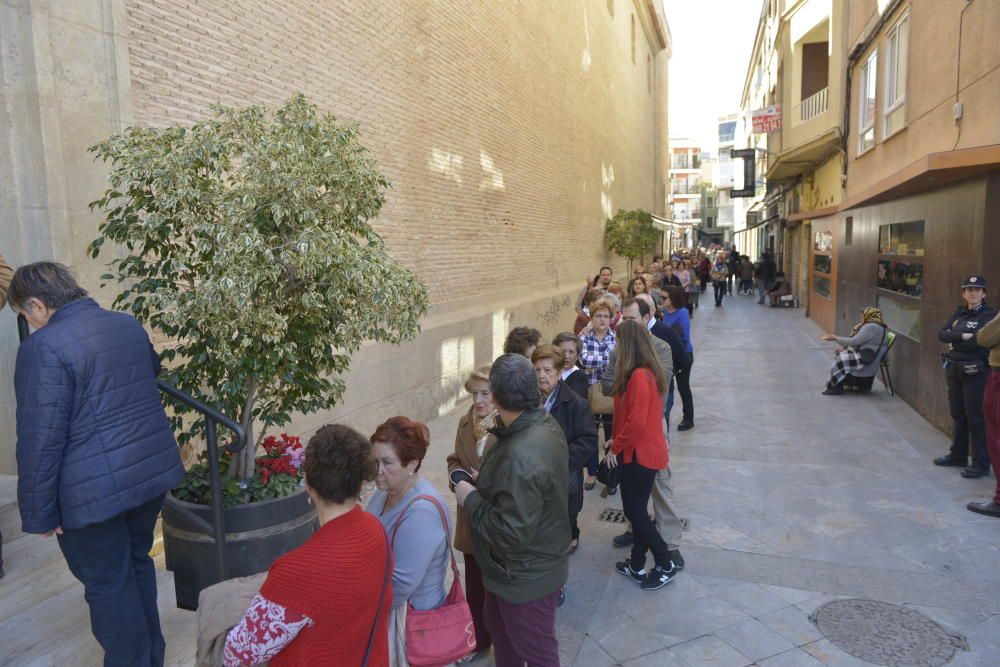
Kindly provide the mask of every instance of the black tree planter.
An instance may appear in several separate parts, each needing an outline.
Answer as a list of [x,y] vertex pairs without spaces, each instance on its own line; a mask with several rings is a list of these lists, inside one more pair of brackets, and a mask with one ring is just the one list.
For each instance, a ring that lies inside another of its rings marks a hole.
[[[228,508],[224,512],[226,530],[225,547],[229,568],[229,577],[247,576],[266,571],[276,558],[303,544],[317,529],[317,516],[304,490],[300,490],[290,496]],[[208,505],[198,505],[179,500],[168,494],[162,512],[163,538],[166,566],[174,575],[177,607],[196,611],[200,591],[220,581],[213,536],[184,514],[185,509],[208,522],[212,522],[212,508]]]

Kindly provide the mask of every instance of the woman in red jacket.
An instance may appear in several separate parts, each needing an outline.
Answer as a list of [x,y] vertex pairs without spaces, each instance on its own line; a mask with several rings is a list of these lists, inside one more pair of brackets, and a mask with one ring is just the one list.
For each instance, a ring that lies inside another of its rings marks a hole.
[[[662,427],[664,398],[666,383],[664,372],[653,349],[651,336],[645,327],[633,321],[622,321],[617,330],[617,359],[615,368],[613,437],[610,442],[609,466],[621,465],[621,491],[624,514],[632,525],[634,540],[630,558],[616,564],[616,571],[638,582],[644,590],[656,590],[670,582],[676,573],[668,548],[648,514],[647,507],[657,472],[668,466],[668,446]],[[652,552],[656,566],[647,572],[645,566],[647,549]]]

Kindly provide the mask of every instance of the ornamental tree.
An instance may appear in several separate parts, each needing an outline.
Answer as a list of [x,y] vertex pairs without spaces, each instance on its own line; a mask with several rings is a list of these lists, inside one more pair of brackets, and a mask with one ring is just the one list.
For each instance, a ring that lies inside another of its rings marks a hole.
[[640,259],[640,263],[645,264],[645,257],[648,253],[651,257],[655,252],[656,244],[659,239],[659,233],[654,227],[651,214],[640,209],[627,211],[619,210],[612,219],[607,220],[605,231],[605,242],[607,249],[628,260],[630,273],[632,262],[636,259]]
[[[171,343],[164,352],[165,380],[227,414],[236,415],[248,434],[248,447],[233,459],[228,473],[243,481],[253,476],[256,448],[269,429],[287,424],[295,412],[309,413],[333,406],[342,396],[351,354],[367,340],[396,343],[414,336],[427,309],[427,291],[413,273],[395,262],[371,223],[382,208],[388,183],[360,142],[358,127],[341,124],[299,95],[275,111],[256,106],[239,109],[216,107],[214,117],[190,127],[128,128],[89,149],[110,166],[110,188],[90,206],[105,216],[89,252],[96,258],[106,243],[123,247],[102,279],[121,284],[113,306],[131,313]],[[186,406],[174,404],[174,426],[183,444],[203,430],[202,420],[185,419]]]

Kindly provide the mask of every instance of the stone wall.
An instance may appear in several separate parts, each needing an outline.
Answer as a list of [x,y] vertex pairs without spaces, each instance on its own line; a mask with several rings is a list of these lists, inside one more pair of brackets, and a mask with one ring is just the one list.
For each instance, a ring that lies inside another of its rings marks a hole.
[[[87,260],[84,251],[99,221],[86,207],[103,192],[105,169],[87,156],[86,147],[126,125],[188,124],[208,116],[212,105],[278,104],[300,91],[343,121],[360,124],[362,138],[394,185],[377,225],[395,256],[424,279],[434,304],[417,340],[397,348],[370,344],[356,354],[344,403],[329,413],[296,419],[290,430],[306,434],[328,419],[344,419],[366,430],[393,413],[429,419],[458,401],[465,372],[494,358],[511,326],[535,325],[547,336],[573,323],[572,301],[584,275],[607,261],[602,242],[603,221],[621,207],[662,211],[663,180],[655,155],[665,150],[667,62],[660,45],[667,30],[648,15],[649,3],[632,0],[563,2],[351,1],[334,3],[312,0],[218,2],[214,0],[8,0],[0,6],[0,106],[11,121],[0,128],[0,250],[15,264],[51,258],[68,263],[105,306],[114,294],[97,289],[103,263]],[[0,472],[13,471],[14,413],[11,380],[17,340],[10,311],[0,316]]]

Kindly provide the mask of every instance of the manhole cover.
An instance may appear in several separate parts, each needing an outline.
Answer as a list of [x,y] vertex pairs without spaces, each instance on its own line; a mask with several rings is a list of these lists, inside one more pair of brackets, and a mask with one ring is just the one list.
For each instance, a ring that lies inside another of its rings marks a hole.
[[846,599],[831,601],[823,605],[810,617],[825,637],[842,650],[869,663],[890,667],[939,667],[951,660],[957,650],[968,648],[964,638],[950,634],[932,620],[913,608],[865,599]]

